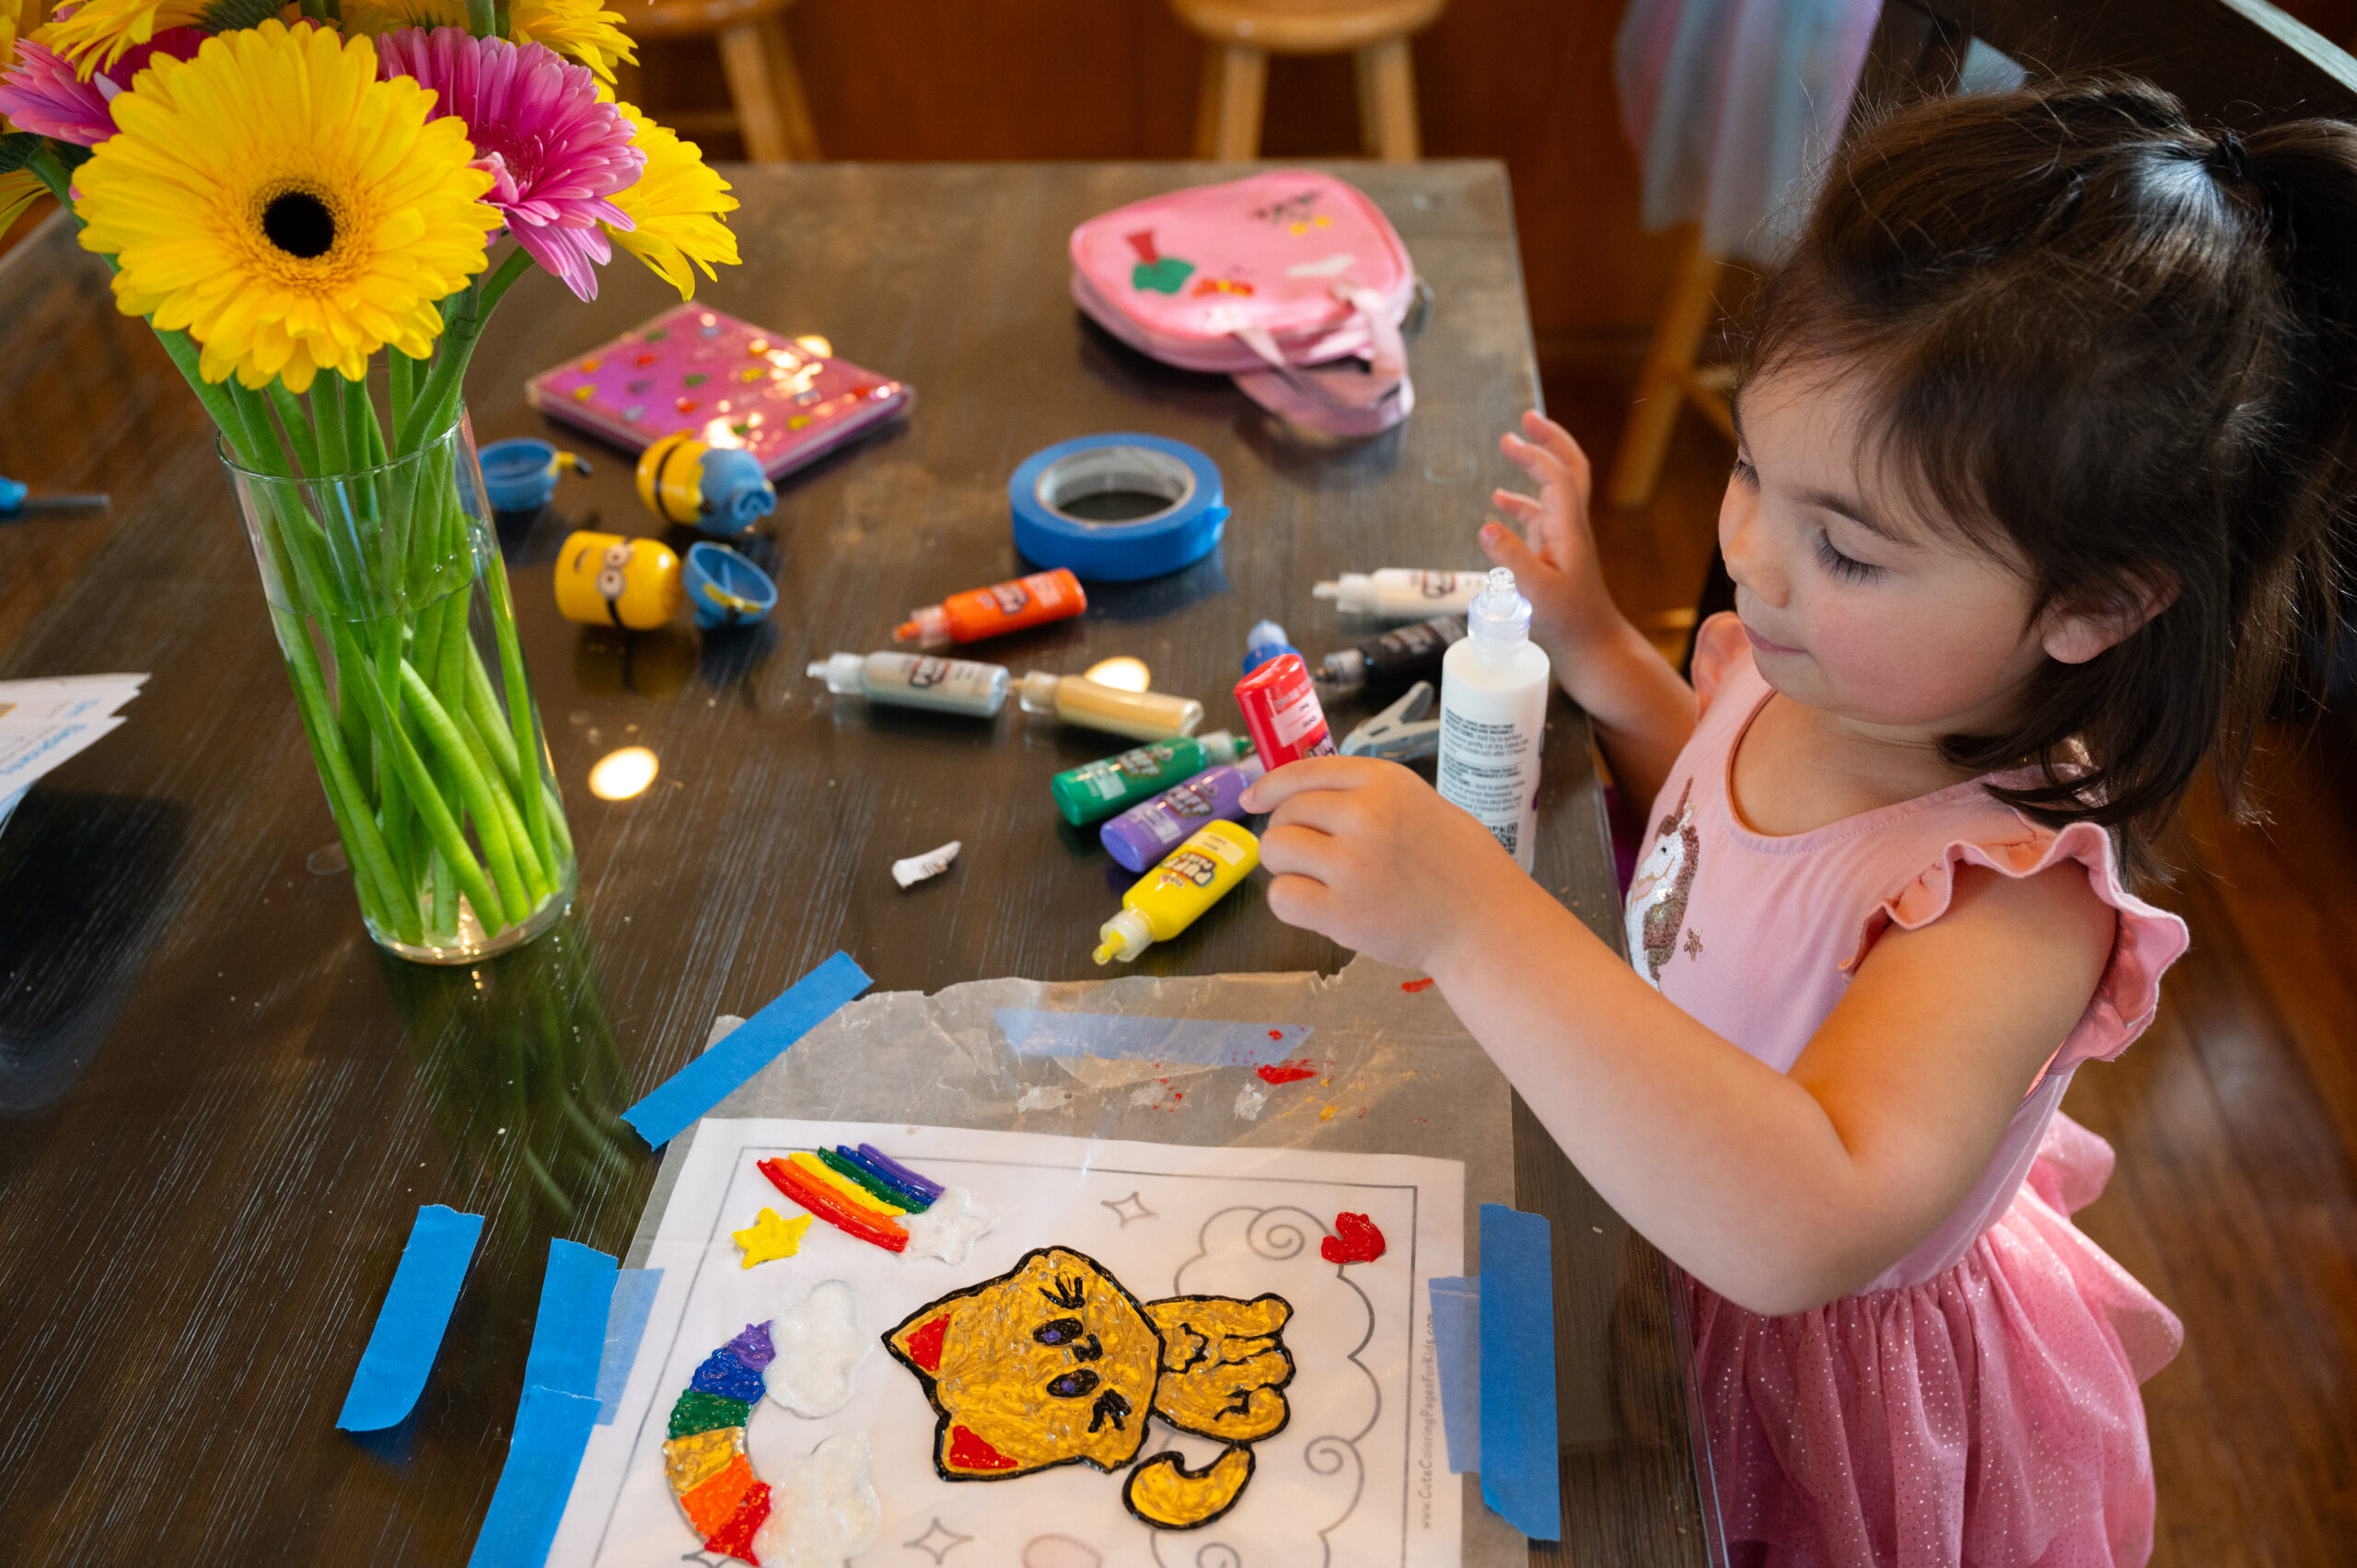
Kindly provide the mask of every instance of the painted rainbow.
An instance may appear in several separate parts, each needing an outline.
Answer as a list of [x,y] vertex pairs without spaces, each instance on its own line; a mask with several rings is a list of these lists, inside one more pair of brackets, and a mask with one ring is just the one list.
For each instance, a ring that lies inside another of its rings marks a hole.
[[760,1567],[753,1542],[771,1512],[771,1488],[753,1475],[746,1444],[750,1410],[765,1392],[765,1369],[776,1356],[768,1322],[752,1325],[705,1358],[671,1410],[664,1449],[667,1481],[705,1549]]
[[783,1159],[768,1158],[756,1162],[762,1174],[788,1198],[843,1233],[892,1252],[905,1251],[910,1238],[900,1216],[928,1210],[946,1189],[865,1143],[854,1149],[839,1144],[833,1150],[798,1151]]

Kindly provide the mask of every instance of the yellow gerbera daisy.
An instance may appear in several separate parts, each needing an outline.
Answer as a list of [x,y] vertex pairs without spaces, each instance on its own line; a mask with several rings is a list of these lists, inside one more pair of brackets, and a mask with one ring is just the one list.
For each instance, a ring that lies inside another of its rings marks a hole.
[[69,14],[37,29],[31,34],[75,66],[78,77],[86,81],[98,70],[111,67],[131,47],[150,41],[157,32],[172,28],[197,25],[209,8],[210,0],[87,0]]
[[[611,82],[615,62],[636,62],[634,46],[620,26],[624,19],[618,12],[602,9],[597,0],[515,0],[509,11],[509,41],[537,42],[582,63],[599,77]],[[467,0],[346,0],[342,8],[342,26],[346,32],[374,36],[407,28],[468,27]]]
[[186,329],[202,347],[201,370],[209,382],[235,374],[250,389],[280,377],[290,390],[305,391],[320,367],[359,380],[372,354],[388,343],[424,358],[442,328],[435,304],[485,265],[485,233],[501,223],[496,209],[480,202],[493,177],[468,166],[475,152],[457,117],[430,118],[435,96],[406,77],[379,82],[374,42],[273,20],[207,40],[192,61],[157,57],[112,104],[118,130],[75,175],[84,248],[118,257],[114,293],[125,314],[152,315],[158,330]]
[[736,265],[739,259],[734,236],[717,215],[738,207],[726,180],[702,162],[699,147],[656,122],[629,103],[616,103],[617,110],[633,127],[633,145],[645,154],[646,162],[637,181],[612,193],[610,199],[633,220],[634,229],[605,228],[613,243],[636,256],[678,289],[683,299],[692,296],[696,282],[691,262],[713,277],[714,261]]

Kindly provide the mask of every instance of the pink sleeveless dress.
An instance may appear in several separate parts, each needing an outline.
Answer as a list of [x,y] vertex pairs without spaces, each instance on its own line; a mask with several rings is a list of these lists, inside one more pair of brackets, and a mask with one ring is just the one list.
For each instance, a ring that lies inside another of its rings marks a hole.
[[2154,1492],[2140,1385],[2175,1354],[2183,1334],[2176,1317],[2077,1229],[2067,1216],[2099,1194],[2112,1166],[2109,1145],[2056,1110],[2076,1065],[2118,1055],[2153,1019],[2161,972],[2186,949],[2185,924],[2122,889],[2107,834],[2089,823],[2053,832],[1966,784],[1794,836],[1761,836],[1736,819],[1728,782],[1736,745],[1771,693],[1732,615],[1704,624],[1694,665],[1701,720],[1662,793],[1625,911],[1630,949],[1639,972],[1689,1014],[1779,1071],[1790,1069],[1882,932],[1921,927],[1944,914],[1959,865],[2022,877],[2074,859],[2119,919],[2113,956],[2084,1014],[2029,1090],[1973,1193],[1932,1236],[1863,1292],[1787,1318],[1761,1318],[1689,1281],[1695,1392],[1732,1562],[1789,1568],[2104,1568],[2145,1562],[2151,1554]]

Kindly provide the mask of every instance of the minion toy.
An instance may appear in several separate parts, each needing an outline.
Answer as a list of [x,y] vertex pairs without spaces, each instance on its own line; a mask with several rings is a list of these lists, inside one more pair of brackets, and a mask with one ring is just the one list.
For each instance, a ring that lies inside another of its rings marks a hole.
[[657,540],[579,530],[566,538],[556,564],[553,587],[559,610],[566,619],[585,625],[622,627],[639,632],[666,624],[681,605],[684,592],[679,557]]
[[665,520],[714,533],[741,535],[776,509],[776,491],[750,453],[738,448],[713,447],[679,432],[658,438],[641,455],[636,472],[636,490],[643,503]]

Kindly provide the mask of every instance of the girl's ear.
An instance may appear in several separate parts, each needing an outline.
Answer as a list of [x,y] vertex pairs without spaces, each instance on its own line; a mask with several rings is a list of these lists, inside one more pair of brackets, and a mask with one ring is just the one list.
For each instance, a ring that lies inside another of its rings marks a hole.
[[2121,585],[2117,594],[2102,600],[2084,600],[2075,607],[2050,605],[2041,617],[2039,634],[2043,650],[2060,664],[2084,664],[2122,642],[2175,603],[2180,587],[2175,574],[2159,572],[2130,579]]

